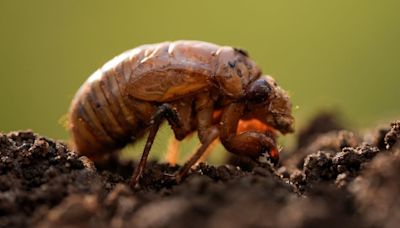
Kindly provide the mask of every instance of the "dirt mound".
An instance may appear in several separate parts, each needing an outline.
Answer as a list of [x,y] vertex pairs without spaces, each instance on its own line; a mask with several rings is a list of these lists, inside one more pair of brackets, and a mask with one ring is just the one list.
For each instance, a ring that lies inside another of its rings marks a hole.
[[69,226],[90,227],[264,227],[349,227],[394,226],[400,222],[400,180],[397,176],[400,171],[399,121],[393,123],[390,128],[376,130],[367,137],[343,130],[332,119],[329,130],[326,125],[320,129],[322,118],[326,122],[330,117],[325,114],[301,132],[299,148],[283,156],[280,167],[276,168],[243,162],[243,167],[235,165],[212,166],[202,163],[193,170],[185,181],[178,185],[171,183],[163,173],[172,173],[179,168],[151,161],[141,181],[141,189],[132,192],[127,183],[134,164],[112,160],[107,167],[95,167],[87,158],[79,156],[62,143],[39,136],[31,132],[16,132],[0,135],[0,227],[24,227],[28,226],[47,227],[65,227]]

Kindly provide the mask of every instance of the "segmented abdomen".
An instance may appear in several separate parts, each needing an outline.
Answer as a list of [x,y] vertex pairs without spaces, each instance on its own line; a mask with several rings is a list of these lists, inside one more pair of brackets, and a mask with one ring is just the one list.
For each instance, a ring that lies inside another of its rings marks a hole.
[[74,100],[70,112],[70,130],[72,134],[75,149],[84,154],[90,156],[93,152],[93,156],[122,146],[132,137],[137,127],[137,117],[133,110],[129,105],[123,93],[122,87],[125,82],[121,81],[122,77],[117,77],[116,71],[108,71],[104,74],[102,70],[98,70],[81,88]]
[[[184,94],[186,90],[195,90],[197,85],[208,86],[209,81],[208,77],[213,75],[214,70],[211,55],[218,50],[218,46],[204,42],[184,41],[168,42],[152,45],[145,45],[125,52],[111,60],[89,77],[76,94],[71,106],[69,121],[73,147],[79,152],[92,158],[123,146],[134,138],[140,136],[148,125],[150,114],[157,103],[163,100],[152,100],[152,87],[158,86],[160,91],[164,91],[174,97],[176,92],[171,92],[168,88],[178,83],[176,91]],[[168,74],[168,70],[185,73],[176,74],[173,81],[162,81]],[[144,75],[149,79],[151,74],[156,78],[145,83],[134,83]],[[180,88],[179,83],[184,79],[176,77],[182,77],[191,82],[188,87]],[[146,110],[145,114],[141,113],[142,109]]]

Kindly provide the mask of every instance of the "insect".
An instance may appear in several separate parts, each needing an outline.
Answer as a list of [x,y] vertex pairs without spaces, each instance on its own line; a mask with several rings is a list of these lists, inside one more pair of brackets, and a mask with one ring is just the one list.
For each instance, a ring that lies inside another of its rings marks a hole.
[[287,93],[279,87],[272,77],[262,75],[260,69],[244,50],[198,41],[176,41],[141,46],[125,52],[111,60],[92,74],[77,92],[72,102],[69,114],[69,127],[73,148],[81,154],[87,156],[96,162],[109,153],[123,147],[148,133],[147,140],[139,163],[131,178],[132,188],[137,184],[146,165],[147,158],[160,124],[165,120],[169,123],[177,140],[182,140],[191,133],[197,131],[201,146],[174,176],[178,183],[199,159],[213,141],[219,138],[226,149],[234,154],[262,160],[266,158],[275,163],[279,160],[279,155],[273,132],[279,131],[284,134],[292,132],[294,119],[291,114],[291,104]]

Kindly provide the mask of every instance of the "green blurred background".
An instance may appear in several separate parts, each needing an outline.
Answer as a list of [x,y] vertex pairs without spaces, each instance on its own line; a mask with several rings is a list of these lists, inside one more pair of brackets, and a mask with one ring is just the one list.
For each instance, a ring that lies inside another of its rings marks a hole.
[[22,1],[14,0],[0,0],[0,61],[0,130],[4,132],[29,128],[41,134],[58,139],[67,139],[68,135],[59,120],[67,111],[72,97],[83,81],[97,68],[117,54],[141,44],[181,39],[193,39],[246,48],[267,74],[274,76],[281,86],[290,92],[294,105],[299,107],[294,111],[298,126],[303,126],[313,114],[322,109],[340,110],[350,126],[354,128],[373,127],[378,121],[396,118],[400,113],[399,97],[400,73],[400,1],[394,0],[371,1],[359,0],[343,0],[327,1],[313,0],[281,1],[263,0],[235,1],[231,0],[175,1],[144,1],[66,0],[62,1],[48,0]]

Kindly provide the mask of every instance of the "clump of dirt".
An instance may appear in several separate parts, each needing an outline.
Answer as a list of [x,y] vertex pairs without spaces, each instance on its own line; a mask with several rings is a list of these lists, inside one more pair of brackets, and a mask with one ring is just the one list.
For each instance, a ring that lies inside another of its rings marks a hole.
[[396,143],[398,143],[400,136],[400,121],[396,121],[391,124],[391,128],[386,135],[385,134],[384,140],[386,147],[386,149],[390,149]]
[[364,164],[371,160],[379,151],[377,147],[371,147],[367,145],[365,145],[356,148],[348,147],[343,148],[342,151],[333,154],[328,152],[319,151],[306,157],[303,169],[304,178],[302,184],[311,187],[316,183],[334,181],[337,187],[342,187],[357,176],[362,169]]
[[31,132],[18,132],[5,135],[0,133],[0,152],[1,156],[0,171],[0,227],[6,227],[25,226],[46,215],[49,209],[59,204],[67,195],[76,194],[86,194],[101,189],[100,180],[93,165],[86,159],[68,150],[66,146],[62,144],[43,137],[36,136]]
[[0,134],[0,227],[138,227],[333,227],[369,227],[394,226],[400,222],[400,180],[397,176],[400,171],[399,121],[392,123],[391,127],[366,137],[342,128],[332,117],[325,113],[310,124],[299,137],[299,147],[282,157],[281,165],[277,167],[249,162],[223,165],[216,167],[202,163],[195,167],[184,181],[178,185],[172,182],[164,173],[174,173],[179,167],[150,161],[138,188],[134,191],[128,187],[129,177],[135,165],[133,162],[124,162],[111,158],[106,166],[95,167],[89,159],[78,155],[62,143],[39,136],[29,131]]
[[364,216],[368,223],[375,227],[397,227],[400,220],[400,181],[398,176],[400,172],[400,156],[388,153],[378,155],[371,163],[369,163],[364,172],[353,181],[349,187],[350,191],[356,197],[356,205],[358,209]]

